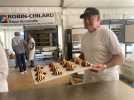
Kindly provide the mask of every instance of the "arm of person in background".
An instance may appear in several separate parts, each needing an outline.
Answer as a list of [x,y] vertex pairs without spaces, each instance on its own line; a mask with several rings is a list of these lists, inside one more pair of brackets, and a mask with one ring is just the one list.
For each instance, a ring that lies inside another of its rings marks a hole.
[[32,37],[30,40],[30,50],[33,50],[35,47],[35,41]]
[[13,38],[12,40],[12,48],[15,53],[15,44]]
[[28,48],[28,44],[26,40],[22,40],[24,47],[26,50]]
[[30,50],[34,49],[35,45],[35,43],[31,43]]

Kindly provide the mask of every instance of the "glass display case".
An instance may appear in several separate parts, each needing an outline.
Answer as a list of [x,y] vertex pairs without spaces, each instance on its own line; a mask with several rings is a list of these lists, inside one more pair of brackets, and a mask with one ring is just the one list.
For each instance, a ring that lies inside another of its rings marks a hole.
[[57,26],[25,26],[24,28],[25,34],[25,38],[27,41],[27,34],[30,33],[31,33],[35,41],[36,45],[36,49],[35,58],[39,59],[43,59],[46,58],[44,59],[55,58],[57,57],[54,57],[59,55],[55,53],[58,52],[58,31]]
[[86,29],[82,28],[74,28],[76,29],[72,29],[72,49],[73,57],[77,57],[79,55],[81,48],[81,42],[82,36],[88,31]]

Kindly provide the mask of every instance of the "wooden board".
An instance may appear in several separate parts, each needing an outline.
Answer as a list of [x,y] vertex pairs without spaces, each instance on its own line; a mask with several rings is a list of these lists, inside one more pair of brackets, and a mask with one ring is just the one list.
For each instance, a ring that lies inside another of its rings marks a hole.
[[66,71],[66,69],[62,67],[63,69],[63,73],[60,75],[52,75],[52,71],[51,73],[50,69],[48,65],[45,65],[44,69],[46,72],[46,78],[43,80],[39,82],[35,80],[35,72],[33,67],[31,70],[32,76],[35,84],[38,84],[49,81],[59,78],[62,78],[64,76],[70,75],[74,73],[77,73],[78,72],[87,70],[91,68],[91,66],[87,67],[83,67],[79,65],[77,65],[77,67],[72,71]]

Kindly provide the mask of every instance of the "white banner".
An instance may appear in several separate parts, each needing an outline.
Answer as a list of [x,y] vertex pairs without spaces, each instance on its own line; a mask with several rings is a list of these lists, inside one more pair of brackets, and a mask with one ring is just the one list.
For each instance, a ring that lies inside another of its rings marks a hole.
[[21,24],[25,24],[38,23],[36,24],[40,23],[51,24],[56,24],[55,14],[53,13],[33,13],[29,14],[10,14],[0,15],[0,23],[6,23]]
[[61,10],[57,8],[56,10],[53,8],[45,8],[37,7],[39,8],[35,7],[32,8],[28,7],[23,9],[23,7],[19,8],[21,7],[13,7],[15,8],[11,7],[13,8],[7,7],[0,7],[0,23],[16,24],[46,24],[50,25],[52,24],[56,25],[61,23],[60,17],[61,11]]

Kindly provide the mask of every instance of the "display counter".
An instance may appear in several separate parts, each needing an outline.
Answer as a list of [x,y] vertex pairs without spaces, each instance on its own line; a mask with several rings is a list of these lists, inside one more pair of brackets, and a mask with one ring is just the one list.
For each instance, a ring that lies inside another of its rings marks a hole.
[[0,100],[134,100],[134,89],[133,89],[122,82],[120,81],[111,81],[111,82],[93,83],[86,84],[74,86],[69,86],[71,85],[65,86],[60,86],[56,87],[56,86],[52,88],[43,88],[30,90],[24,91],[19,91],[6,93],[0,94]]

